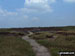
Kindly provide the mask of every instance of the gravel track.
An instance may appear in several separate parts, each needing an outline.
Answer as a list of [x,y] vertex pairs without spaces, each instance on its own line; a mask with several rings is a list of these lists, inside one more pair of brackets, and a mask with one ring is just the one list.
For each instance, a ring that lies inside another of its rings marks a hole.
[[50,53],[47,48],[39,44],[33,39],[32,39],[27,36],[23,36],[22,39],[23,39],[30,43],[31,47],[32,45],[33,50],[36,54],[36,56],[51,56]]

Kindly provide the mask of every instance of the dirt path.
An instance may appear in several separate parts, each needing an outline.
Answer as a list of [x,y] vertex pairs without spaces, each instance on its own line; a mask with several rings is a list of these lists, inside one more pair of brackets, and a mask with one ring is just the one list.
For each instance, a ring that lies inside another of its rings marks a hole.
[[30,39],[28,36],[25,36],[21,38],[29,42],[33,49],[36,54],[36,56],[51,56],[47,49],[48,48],[46,48],[43,46],[42,46],[35,41],[34,39]]

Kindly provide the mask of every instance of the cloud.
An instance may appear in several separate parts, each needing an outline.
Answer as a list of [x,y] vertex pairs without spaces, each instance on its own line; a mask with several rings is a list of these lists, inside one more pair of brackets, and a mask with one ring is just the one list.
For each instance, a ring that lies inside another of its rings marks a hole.
[[44,4],[49,2],[52,3],[53,3],[57,0],[25,0],[25,3],[29,5],[29,4],[33,3],[31,4],[36,3],[44,3]]
[[[25,0],[24,4],[24,8],[20,8],[16,10],[19,12],[25,14],[31,14],[29,13],[36,14],[37,13],[38,14],[45,13],[49,12],[53,12],[53,10],[50,5],[55,2],[57,1],[55,0]],[[41,12],[42,13],[40,13],[40,12]]]
[[17,15],[17,13],[15,12],[8,12],[8,11],[1,8],[0,9],[0,16],[10,16]]
[[[48,12],[52,12],[53,10],[49,4],[49,3],[53,3],[57,0],[25,0],[24,7],[25,8],[20,8],[15,11],[16,12],[9,11],[5,9],[2,9],[0,6],[0,16],[7,17],[9,17],[14,18],[12,17],[16,18],[20,17],[18,18],[25,18],[27,19],[31,16],[29,15],[33,16],[31,17],[36,20],[38,18],[34,18],[36,17],[35,14],[37,14],[37,15],[41,13]],[[34,15],[30,15],[33,14],[34,14]]]
[[65,2],[75,2],[75,0],[62,0]]
[[40,19],[37,17],[33,17],[32,20],[37,21]]
[[23,8],[19,8],[21,9],[17,9],[17,12],[24,13],[26,14],[27,13],[37,12],[37,10],[33,9]]
[[55,3],[57,1],[55,0],[49,0],[49,3]]
[[28,12],[26,11],[32,12],[30,11],[37,12],[52,12],[53,11],[51,7],[48,2],[52,3],[56,1],[54,0],[25,0],[24,6],[25,7],[20,10],[22,10]]
[[[53,10],[50,5],[51,4],[55,2],[57,0],[29,0],[31,1],[26,0],[24,4],[24,7],[22,8],[15,9],[17,10],[15,12],[9,11],[5,9],[0,8],[0,18],[1,16],[0,20],[1,24],[0,25],[4,26],[5,28],[5,25],[8,27],[16,26],[15,27],[19,26],[23,26],[27,25],[28,26],[32,24],[32,22],[35,22],[35,25],[37,21],[37,24],[39,20],[40,22],[39,18],[40,20],[39,16],[40,18],[39,14],[41,14],[42,17],[42,14],[40,13],[45,13],[49,12],[49,13],[53,11]],[[13,22],[14,22],[14,23],[13,24]]]
[[33,19],[37,16],[34,16],[37,14],[38,15],[43,13],[52,12],[53,10],[49,4],[50,2],[50,4],[55,2],[57,0],[25,0],[24,7],[25,8],[21,8],[17,9],[18,14],[22,15],[22,16],[24,15],[28,15],[28,19],[31,15]]
[[12,27],[22,27],[29,24],[27,24],[29,21],[29,16],[20,12],[15,11],[17,12],[12,12],[8,11],[5,9],[0,8],[0,28],[3,28],[7,27],[5,28]]

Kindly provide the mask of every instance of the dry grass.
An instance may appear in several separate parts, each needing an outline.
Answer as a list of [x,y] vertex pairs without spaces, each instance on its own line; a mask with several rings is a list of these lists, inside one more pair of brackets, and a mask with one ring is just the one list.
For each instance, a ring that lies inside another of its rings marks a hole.
[[35,56],[34,52],[33,52],[32,48],[29,43],[21,39],[21,37],[9,36],[0,36],[0,56]]
[[[56,33],[53,34],[49,32],[43,32],[37,35],[35,34],[31,35],[31,38],[33,38],[39,43],[42,45],[43,45],[48,48],[52,55],[53,56],[58,56],[58,52],[61,51],[75,51],[75,35],[67,35],[67,36],[59,34],[54,34]],[[48,36],[53,35],[54,35],[58,37],[53,40],[51,39],[53,38],[47,38],[47,35],[50,35]],[[39,38],[39,39],[38,40],[38,38]],[[40,38],[41,38],[41,39],[40,40]]]

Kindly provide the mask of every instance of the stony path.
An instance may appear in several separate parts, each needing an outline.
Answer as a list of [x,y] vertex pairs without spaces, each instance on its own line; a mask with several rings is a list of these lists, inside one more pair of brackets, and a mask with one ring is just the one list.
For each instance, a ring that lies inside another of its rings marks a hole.
[[33,49],[36,54],[36,56],[51,56],[47,49],[48,48],[46,48],[43,46],[42,46],[35,41],[34,39],[30,39],[28,36],[25,36],[21,38],[29,42]]

